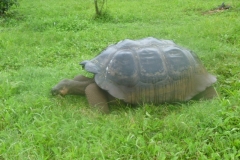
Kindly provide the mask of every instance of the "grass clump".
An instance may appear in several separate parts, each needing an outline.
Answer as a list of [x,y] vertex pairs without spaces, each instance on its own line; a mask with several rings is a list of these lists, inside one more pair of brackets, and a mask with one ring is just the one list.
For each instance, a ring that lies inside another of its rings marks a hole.
[[[13,9],[19,14],[6,18],[0,18],[0,155],[0,159],[240,159],[239,117],[240,113],[239,102],[240,93],[239,52],[240,36],[239,23],[240,19],[239,14],[240,3],[236,1],[231,1],[225,5],[231,5],[231,9],[209,14],[205,13],[222,4],[214,0],[203,2],[195,0],[181,1],[173,0],[160,3],[156,0],[142,1],[129,1],[125,2],[117,0],[108,1],[108,11],[106,16],[101,19],[94,19],[94,1],[82,1],[44,0],[40,1],[22,0],[19,8]],[[91,59],[107,46],[126,38],[135,39],[151,36],[161,39],[172,39],[178,44],[188,48],[196,52],[210,73],[217,76],[218,82],[214,85],[220,96],[212,101],[189,102],[178,104],[164,104],[158,105],[144,104],[134,107],[118,104],[110,106],[111,115],[100,115],[90,110],[85,96],[52,97],[49,90],[60,80],[66,78],[71,78],[79,74],[91,76],[79,67],[79,62],[86,59]]]

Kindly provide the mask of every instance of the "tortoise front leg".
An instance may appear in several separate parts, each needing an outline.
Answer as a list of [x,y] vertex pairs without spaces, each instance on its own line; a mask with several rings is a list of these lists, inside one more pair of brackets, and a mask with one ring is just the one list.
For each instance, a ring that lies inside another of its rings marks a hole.
[[73,80],[83,82],[93,82],[87,86],[85,90],[85,93],[88,100],[89,105],[94,108],[98,110],[103,113],[109,113],[108,100],[108,98],[111,96],[104,91],[95,83],[93,78],[89,78],[82,75],[77,75],[77,76],[73,78]]
[[90,84],[86,87],[85,92],[86,95],[90,106],[99,111],[106,114],[109,113],[109,110],[107,98],[107,93],[104,91],[99,87],[98,87],[96,83],[92,83]]

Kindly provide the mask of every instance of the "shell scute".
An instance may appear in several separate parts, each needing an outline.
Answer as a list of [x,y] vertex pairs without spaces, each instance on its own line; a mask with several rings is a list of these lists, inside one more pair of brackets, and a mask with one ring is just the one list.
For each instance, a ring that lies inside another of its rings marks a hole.
[[120,51],[115,53],[108,64],[107,67],[105,74],[106,74],[105,79],[107,79],[120,85],[130,86],[134,86],[138,77],[138,70],[136,61],[133,54],[132,54],[131,50],[120,50]]
[[164,64],[163,59],[159,53],[159,52],[158,48],[148,47],[150,48],[143,48],[137,51],[139,60],[138,61],[139,63],[140,81],[146,83],[156,83],[165,79],[167,75],[166,73],[166,69]]

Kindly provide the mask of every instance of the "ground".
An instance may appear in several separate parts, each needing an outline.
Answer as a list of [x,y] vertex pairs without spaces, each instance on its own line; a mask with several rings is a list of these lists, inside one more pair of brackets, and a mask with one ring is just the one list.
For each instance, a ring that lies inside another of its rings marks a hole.
[[[57,0],[43,0],[39,1],[21,0],[19,7],[14,8],[4,17],[0,17],[0,141],[0,159],[154,159],[238,159],[240,155],[240,137],[239,133],[240,115],[239,103],[240,91],[239,55],[240,41],[240,25],[239,21],[240,1],[226,1],[225,5],[230,5],[231,9],[209,14],[205,14],[223,3],[215,0],[201,2],[196,0],[180,1],[176,0],[164,1],[152,0],[144,1],[137,0],[125,1],[115,0],[107,1],[107,11],[102,18],[94,18],[94,1]],[[200,58],[207,70],[218,78],[218,82],[214,85],[220,96],[212,101],[191,101],[186,103],[154,105],[148,104],[140,104],[136,106],[125,106],[120,103],[110,106],[111,114],[107,115],[101,115],[89,109],[86,98],[82,96],[53,97],[50,92],[52,86],[62,79],[67,78],[72,78],[80,73],[90,77],[93,76],[80,68],[79,62],[86,59],[91,59],[107,46],[126,38],[135,39],[143,38],[151,36],[161,39],[170,39],[181,45],[194,51]]]

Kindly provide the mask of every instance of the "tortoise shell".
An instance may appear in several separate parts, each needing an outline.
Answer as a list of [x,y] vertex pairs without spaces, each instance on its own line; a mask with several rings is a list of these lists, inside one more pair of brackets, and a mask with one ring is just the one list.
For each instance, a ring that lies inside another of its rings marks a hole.
[[216,78],[207,72],[197,56],[191,51],[177,45],[173,41],[167,40],[161,40],[151,37],[140,39],[141,40],[132,40],[126,39],[108,47],[97,56],[91,60],[87,60],[80,63],[87,71],[95,74],[95,81],[98,86],[104,90],[105,90],[114,97],[129,103],[138,103],[147,102],[156,103],[169,102],[186,101],[191,99],[191,98],[216,82]]

